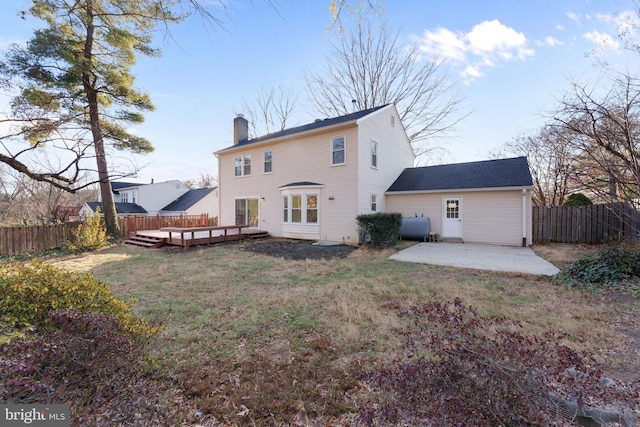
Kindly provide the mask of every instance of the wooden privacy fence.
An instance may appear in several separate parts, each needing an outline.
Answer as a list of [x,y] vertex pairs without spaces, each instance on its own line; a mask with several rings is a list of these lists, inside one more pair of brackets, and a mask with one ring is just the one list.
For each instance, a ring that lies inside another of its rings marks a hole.
[[[65,242],[72,239],[76,230],[84,222],[68,222],[60,224],[46,225],[0,227],[0,256],[11,256],[26,253],[44,252],[49,250],[63,247]],[[121,233],[120,238],[128,237],[130,232],[145,230],[154,230],[164,227],[195,227],[218,226],[217,217],[209,218],[207,214],[201,215],[164,216],[144,217],[122,217],[118,219]]]
[[9,256],[26,253],[37,252],[43,252],[51,249],[63,247],[66,241],[72,238],[74,232],[83,222],[68,222],[68,223],[48,225],[0,227],[0,256]]
[[613,241],[628,241],[640,244],[640,213],[637,205],[618,203],[614,204],[602,204],[586,206],[558,206],[554,207],[540,206],[534,206],[532,214],[533,236],[533,243],[574,243],[595,244]]

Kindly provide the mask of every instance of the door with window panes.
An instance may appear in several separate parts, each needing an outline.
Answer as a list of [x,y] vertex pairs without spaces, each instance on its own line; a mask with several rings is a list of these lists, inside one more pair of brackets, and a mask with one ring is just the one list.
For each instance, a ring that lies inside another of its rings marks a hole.
[[442,237],[457,238],[462,238],[462,197],[447,197],[443,199],[443,222]]
[[241,225],[245,224],[250,227],[257,228],[259,227],[259,198],[247,198],[245,199],[236,199],[235,204],[235,225]]

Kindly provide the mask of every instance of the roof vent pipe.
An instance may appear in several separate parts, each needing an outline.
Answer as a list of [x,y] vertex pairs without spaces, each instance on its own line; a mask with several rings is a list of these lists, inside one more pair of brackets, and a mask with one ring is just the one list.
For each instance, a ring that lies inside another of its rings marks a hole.
[[356,99],[352,99],[352,104],[353,112],[356,112],[357,104],[357,103]]

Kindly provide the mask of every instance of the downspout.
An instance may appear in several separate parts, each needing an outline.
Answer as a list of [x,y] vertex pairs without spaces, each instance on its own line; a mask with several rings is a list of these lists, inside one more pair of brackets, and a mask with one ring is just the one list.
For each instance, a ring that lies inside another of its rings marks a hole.
[[526,247],[527,245],[527,206],[526,189],[523,188],[522,191],[522,247]]

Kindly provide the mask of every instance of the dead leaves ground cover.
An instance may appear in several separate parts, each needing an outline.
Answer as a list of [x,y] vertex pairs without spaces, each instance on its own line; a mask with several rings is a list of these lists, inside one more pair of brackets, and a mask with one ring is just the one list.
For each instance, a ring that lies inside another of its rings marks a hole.
[[[613,300],[566,289],[535,276],[402,263],[386,259],[393,250],[351,249],[341,256],[295,259],[248,250],[254,242],[239,242],[192,249],[188,252],[172,253],[121,246],[58,263],[66,268],[92,271],[97,278],[111,284],[112,291],[120,297],[138,297],[137,313],[164,324],[166,329],[152,350],[160,365],[154,374],[156,380],[171,386],[180,397],[182,409],[180,422],[205,425],[270,425],[348,423],[357,406],[361,374],[394,358],[402,338],[399,334],[404,325],[398,313],[412,305],[429,301],[459,298],[478,309],[482,315],[499,315],[522,321],[532,335],[550,330],[567,334],[567,344],[576,349],[589,352],[613,377],[640,371],[640,362],[632,357],[634,343],[624,331],[638,330],[638,303],[635,299]],[[302,252],[291,242],[290,253]]]

